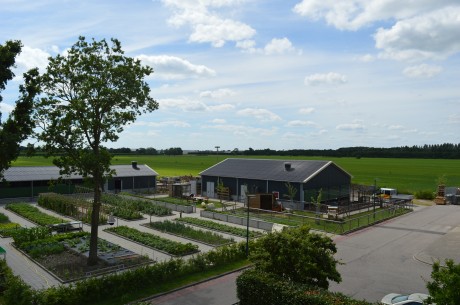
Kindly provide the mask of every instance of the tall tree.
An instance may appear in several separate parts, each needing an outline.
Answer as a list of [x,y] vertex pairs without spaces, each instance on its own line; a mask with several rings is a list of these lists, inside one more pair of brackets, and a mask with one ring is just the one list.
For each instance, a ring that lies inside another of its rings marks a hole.
[[125,56],[119,41],[111,38],[111,44],[105,40],[97,41],[93,39],[89,42],[82,36],[66,54],[50,58],[46,72],[41,77],[41,88],[44,97],[37,101],[35,119],[41,129],[37,134],[38,139],[44,143],[44,150],[48,156],[58,156],[52,162],[60,168],[61,175],[76,173],[92,179],[94,187],[94,198],[92,207],[90,247],[88,265],[97,264],[97,244],[101,193],[105,179],[114,174],[110,167],[112,157],[103,143],[117,141],[125,125],[134,122],[138,115],[158,109],[158,104],[150,95],[150,89],[144,78],[154,72],[152,68],[141,65],[141,61]]
[[[31,119],[31,115],[34,97],[38,94],[39,88],[36,79],[38,73],[38,69],[33,69],[24,74],[25,84],[19,86],[20,96],[16,103],[15,107],[8,117],[6,121],[2,122],[0,113],[0,178],[2,178],[3,171],[11,166],[11,161],[15,160],[19,155],[20,143],[26,139],[32,132],[34,124]],[[12,80],[15,75],[12,70],[15,66],[15,60],[21,51],[22,45],[20,41],[7,41],[4,45],[0,45],[0,91],[4,90],[8,81]],[[0,102],[3,100],[0,94]]]

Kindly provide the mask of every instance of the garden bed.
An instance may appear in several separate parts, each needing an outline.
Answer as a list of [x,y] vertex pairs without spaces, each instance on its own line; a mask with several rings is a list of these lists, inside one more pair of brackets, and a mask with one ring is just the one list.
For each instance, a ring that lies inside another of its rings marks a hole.
[[103,231],[105,231],[125,238],[163,253],[173,256],[184,256],[195,253],[199,252],[198,246],[190,243],[186,244],[174,241],[164,238],[148,233],[144,232],[125,226],[117,226],[119,227],[108,228]]
[[21,227],[19,224],[10,222],[9,217],[2,213],[0,213],[0,237],[10,237],[12,233],[21,228]]
[[[64,283],[82,279],[96,275],[104,274],[123,269],[130,268],[153,262],[148,258],[137,254],[131,251],[101,239],[98,240],[98,261],[96,265],[88,266],[87,262],[89,251],[89,233],[82,232],[74,233],[68,233],[52,235],[46,227],[40,227],[36,228],[23,229],[14,234],[14,246],[60,281]],[[130,259],[126,259],[128,255]]]
[[203,243],[212,247],[225,245],[234,242],[234,240],[226,238],[219,234],[209,231],[194,228],[186,225],[182,223],[166,220],[161,222],[154,222],[143,224],[146,227],[187,239],[198,242]]
[[[200,227],[228,234],[240,237],[247,237],[247,228],[240,228],[223,224],[208,220],[198,218],[190,217],[183,217],[185,218],[180,218],[174,219],[177,221]],[[254,238],[262,236],[264,234],[261,232],[249,230],[249,238]]]

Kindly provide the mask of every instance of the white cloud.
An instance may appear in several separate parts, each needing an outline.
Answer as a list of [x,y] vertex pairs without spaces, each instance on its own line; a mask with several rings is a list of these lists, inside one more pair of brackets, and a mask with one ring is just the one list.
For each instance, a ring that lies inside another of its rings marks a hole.
[[192,77],[194,78],[199,77],[211,77],[216,75],[215,71],[203,65],[197,65],[193,64],[186,60],[178,57],[165,55],[156,56],[140,55],[136,58],[140,60],[145,64],[151,66],[154,70],[154,76],[165,79],[182,79]]
[[420,65],[408,67],[403,70],[403,74],[409,77],[414,78],[429,78],[434,76],[438,74],[442,71],[442,67],[438,66],[425,64]]
[[318,20],[323,19],[329,24],[341,30],[356,30],[374,23],[378,21],[395,20],[405,19],[428,12],[442,8],[446,6],[459,4],[457,0],[408,0],[402,5],[400,0],[349,0],[345,1],[327,0],[303,0],[292,8],[294,12],[311,20]]
[[400,130],[404,128],[404,126],[400,125],[391,125],[387,128],[390,130]]
[[204,91],[200,93],[200,97],[207,98],[217,99],[221,99],[226,97],[233,96],[237,93],[236,92],[230,89],[226,88],[222,88],[217,90],[211,91]]
[[238,21],[226,18],[221,18],[218,14],[230,14],[231,8],[240,4],[244,1],[209,1],[191,0],[187,1],[167,0],[162,0],[165,5],[173,9],[173,15],[169,20],[170,24],[178,27],[189,24],[193,31],[189,37],[189,41],[202,43],[207,42],[211,43],[215,47],[222,47],[226,41],[235,41],[235,42],[248,40],[255,35],[256,31],[248,25]]
[[[17,64],[19,69],[22,73],[30,69],[37,67],[43,72],[48,64],[48,59],[51,55],[43,50],[36,48],[32,48],[24,45],[20,54],[17,58]],[[19,72],[15,74],[19,77]]]
[[9,112],[13,111],[14,108],[15,107],[8,104],[1,102],[0,103],[0,113],[3,113],[2,118],[3,121],[4,119],[5,121],[6,117],[5,113],[11,113]]
[[268,129],[264,128],[256,128],[251,126],[245,125],[223,124],[221,125],[215,125],[203,126],[203,128],[210,128],[219,130],[231,133],[235,135],[243,137],[247,137],[274,136],[278,132],[278,128],[274,127]]
[[133,123],[133,126],[139,126],[158,127],[177,127],[186,128],[190,127],[190,124],[186,122],[175,120],[169,120],[171,121],[153,122],[140,121]]
[[214,119],[210,122],[217,124],[225,124],[226,122],[226,120],[224,119]]
[[286,126],[291,127],[311,126],[317,126],[317,124],[313,122],[309,121],[295,120],[291,121],[289,121],[286,125]]
[[370,54],[365,54],[365,55],[358,57],[358,61],[364,62],[367,63],[375,61],[375,56],[374,56]]
[[460,124],[460,114],[452,114],[448,116],[448,122],[454,124]]
[[314,86],[324,84],[334,85],[343,84],[347,82],[347,80],[346,76],[338,73],[332,72],[328,72],[330,73],[318,74],[313,74],[306,77],[304,81],[306,85]]
[[350,123],[348,124],[340,124],[336,126],[336,129],[339,130],[343,130],[347,131],[348,130],[364,130],[365,128],[365,126],[363,124],[359,123]]
[[290,40],[285,37],[280,39],[274,38],[264,47],[264,50],[265,54],[269,55],[276,54],[281,54],[295,51],[295,49],[290,41]]
[[253,117],[260,121],[264,122],[271,121],[277,121],[281,120],[281,117],[280,117],[276,114],[268,110],[264,109],[263,109],[246,108],[237,112],[238,115],[243,116],[248,116]]
[[207,106],[203,103],[199,101],[191,100],[184,98],[179,98],[177,99],[162,99],[158,100],[160,107],[160,109],[169,109],[167,108],[177,109],[181,110],[185,112],[203,112],[207,110]]
[[376,47],[383,50],[381,57],[399,60],[407,60],[444,59],[453,54],[460,52],[460,6],[453,6],[441,9],[422,15],[396,22],[390,29],[379,28],[375,35]]
[[236,107],[230,104],[208,105],[200,101],[187,99],[188,98],[174,98],[176,99],[170,98],[172,99],[161,99],[158,101],[160,105],[160,109],[169,109],[180,110],[186,112],[208,112],[225,111],[232,110]]
[[302,114],[310,114],[314,112],[315,110],[314,108],[310,107],[308,108],[302,108],[298,111]]
[[214,111],[212,112],[219,111],[227,111],[232,110],[236,107],[234,105],[228,104],[223,104],[219,105],[214,105],[208,106],[208,111]]

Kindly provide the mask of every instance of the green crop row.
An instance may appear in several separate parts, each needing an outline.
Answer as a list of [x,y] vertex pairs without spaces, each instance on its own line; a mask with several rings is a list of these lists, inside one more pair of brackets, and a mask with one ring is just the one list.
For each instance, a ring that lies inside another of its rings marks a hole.
[[[63,195],[54,193],[41,193],[38,199],[38,205],[46,209],[52,210],[56,212],[87,223],[91,223],[92,207],[90,202],[81,199]],[[107,221],[107,216],[100,212],[99,219],[99,223],[104,225]]]
[[217,246],[229,243],[235,241],[232,239],[228,239],[218,234],[213,232],[195,229],[184,224],[168,220],[165,221],[148,223],[148,226],[157,230],[181,236],[187,238],[213,245]]
[[112,232],[119,235],[152,248],[162,251],[172,255],[178,256],[182,256],[198,252],[198,246],[194,245],[190,243],[185,244],[167,239],[148,233],[142,232],[136,229],[125,226],[116,227],[105,229],[105,231]]
[[[245,237],[247,236],[247,229],[235,227],[223,224],[218,223],[213,221],[197,218],[191,217],[186,217],[182,218],[177,218],[176,221],[184,222],[190,224],[210,229],[238,236]],[[262,235],[262,233],[257,231],[252,231],[252,229],[249,233],[249,237],[252,238],[258,237]]]
[[6,215],[2,213],[0,213],[0,236],[4,237],[8,237],[11,236],[12,232],[13,232],[21,228],[21,227],[19,224],[10,222],[9,217]]
[[105,204],[110,206],[109,210],[113,212],[114,216],[120,217],[126,219],[138,219],[142,218],[141,213],[158,216],[165,216],[172,215],[171,209],[164,207],[156,205],[148,201],[140,199],[131,199],[116,195],[110,194],[102,194],[102,200]]
[[6,210],[10,210],[31,221],[39,225],[43,226],[60,223],[66,222],[64,219],[55,217],[42,212],[37,208],[27,203],[13,203],[5,206]]

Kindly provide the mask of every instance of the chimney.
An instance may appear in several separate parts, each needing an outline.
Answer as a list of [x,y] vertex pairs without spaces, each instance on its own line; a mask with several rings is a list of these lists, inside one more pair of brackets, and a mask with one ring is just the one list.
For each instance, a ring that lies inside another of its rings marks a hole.
[[284,163],[285,171],[291,171],[292,167],[291,169],[291,163],[287,162]]
[[132,168],[138,170],[139,168],[137,166],[137,161],[133,161],[131,162],[132,164]]

